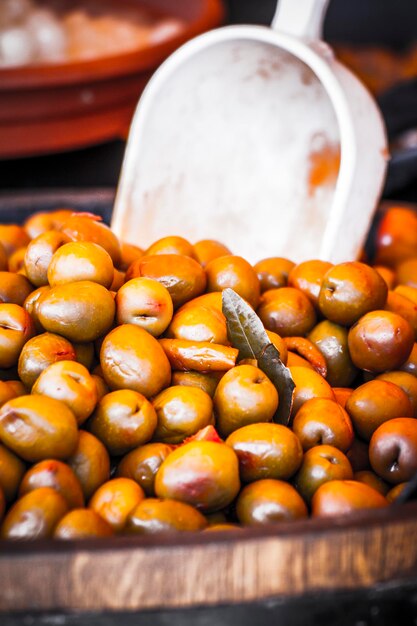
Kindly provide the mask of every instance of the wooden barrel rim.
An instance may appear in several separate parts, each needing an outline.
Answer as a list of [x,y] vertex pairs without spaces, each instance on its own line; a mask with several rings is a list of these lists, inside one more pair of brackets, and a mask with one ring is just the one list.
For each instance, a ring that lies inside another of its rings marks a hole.
[[69,610],[87,611],[108,610],[142,610],[257,601],[277,596],[288,598],[312,592],[361,589],[371,587],[381,582],[406,580],[417,575],[417,502],[375,511],[363,511],[347,516],[330,519],[315,519],[232,532],[204,533],[142,537],[122,537],[72,542],[40,541],[16,543],[0,541],[0,611]]

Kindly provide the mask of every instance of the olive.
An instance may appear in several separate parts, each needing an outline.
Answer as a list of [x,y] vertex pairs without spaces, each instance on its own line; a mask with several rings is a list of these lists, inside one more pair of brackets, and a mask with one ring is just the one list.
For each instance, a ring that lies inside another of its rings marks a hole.
[[354,364],[361,369],[375,373],[379,373],[388,370],[400,368],[409,357],[414,344],[414,332],[408,321],[397,314],[387,311],[373,311],[363,316],[349,331],[348,340],[349,351]]
[[303,456],[302,446],[297,436],[288,428],[280,424],[264,423],[247,425],[235,431],[227,438],[226,442],[234,451],[238,457],[240,477],[243,482],[250,482],[266,478],[286,480],[292,477],[300,467]]
[[327,367],[327,372],[326,381],[333,387],[348,387],[353,383],[358,371],[351,359],[348,347],[348,330],[344,327],[324,319],[316,325],[311,331],[308,336],[309,340],[318,348],[325,358]]
[[212,398],[213,398],[218,384],[224,372],[213,372],[209,373],[190,371],[172,371],[171,385],[174,386],[178,385],[196,387],[204,391]]
[[47,271],[47,275],[48,281],[51,287],[81,281],[91,281],[99,284],[109,289],[114,279],[114,268],[112,259],[106,250],[98,244],[86,241],[68,242],[58,248],[53,255],[50,261]]
[[376,490],[364,483],[352,480],[332,480],[320,486],[315,493],[312,500],[312,516],[329,517],[348,514],[360,509],[382,508],[388,505],[388,502],[384,496]]
[[113,263],[117,267],[121,260],[121,253],[120,244],[115,234],[104,224],[97,220],[96,216],[90,216],[74,214],[64,222],[60,228],[61,232],[68,237],[70,241],[91,242],[97,244],[106,250],[112,259]]
[[84,498],[81,485],[71,468],[66,464],[60,461],[49,459],[40,462],[32,466],[25,474],[20,484],[19,493],[20,497],[36,489],[43,487],[50,487],[56,490],[65,498],[69,509],[78,508],[84,506]]
[[75,360],[76,356],[75,350],[70,342],[61,336],[51,333],[44,333],[31,339],[26,343],[21,351],[18,363],[18,370],[20,379],[29,390],[33,385],[41,373],[51,364],[60,361]]
[[293,396],[293,403],[291,413],[294,417],[304,403],[313,398],[328,398],[335,401],[335,397],[331,387],[322,376],[315,371],[304,367],[294,366],[296,367],[290,367],[290,371],[295,384],[295,388]]
[[326,445],[320,445],[309,449],[305,454],[300,468],[294,479],[294,485],[306,502],[310,502],[317,489],[324,483],[338,479],[353,479],[353,473],[352,468],[348,459],[340,450],[332,446]]
[[144,251],[137,246],[126,242],[121,242],[120,246],[121,250],[121,259],[119,263],[118,267],[121,271],[126,272],[126,271],[132,263],[144,256]]
[[165,286],[156,280],[150,278],[138,277],[130,280],[123,285],[119,290],[116,297],[116,316],[118,324],[130,323],[138,326],[146,330],[152,335],[156,337],[162,334],[166,329],[171,321],[173,313],[173,304],[172,299],[168,290]]
[[48,366],[40,375],[35,382],[32,388],[32,394],[37,394],[50,397],[63,402],[71,409],[75,416],[79,425],[85,422],[87,418],[92,414],[97,402],[97,389],[96,384],[89,372],[83,365],[74,361],[58,361]]
[[21,306],[14,304],[0,304],[0,368],[9,368],[15,366],[18,362],[19,356],[24,345],[33,335],[35,331],[31,317]]
[[91,509],[83,508],[77,508],[64,515],[55,528],[53,537],[62,540],[87,539],[93,537],[105,537],[112,536],[114,532],[111,526],[97,513]]
[[73,471],[80,483],[85,499],[88,500],[98,488],[110,478],[110,462],[109,455],[104,445],[95,436],[84,430],[80,430],[78,440],[76,447],[66,462]]
[[115,312],[115,305],[113,297],[107,289],[101,285],[90,281],[82,281],[64,284],[52,288],[40,297],[38,305],[38,315],[40,323],[49,332],[60,334],[71,341],[80,342],[91,342],[108,332],[113,324]]
[[70,218],[74,214],[74,210],[62,208],[52,211],[44,211],[33,213],[24,223],[24,229],[31,239],[34,239],[43,233],[52,230],[58,230],[66,220]]
[[258,276],[262,293],[268,290],[287,286],[288,282],[288,278],[291,271],[295,266],[293,262],[285,258],[277,257],[271,257],[262,260],[255,264],[254,268]]
[[260,295],[260,284],[259,279],[255,270],[246,260],[239,256],[227,255],[214,259],[206,265],[207,281],[207,291],[211,292],[222,291],[227,288],[231,288],[255,308],[258,306]]
[[157,417],[157,425],[154,434],[154,441],[173,444],[180,443],[187,437],[191,436],[210,424],[214,424],[213,413],[213,403],[209,395],[204,391],[196,387],[182,386],[171,386],[159,393],[152,401]]
[[27,278],[23,275],[6,271],[0,272],[0,302],[14,304],[22,306],[25,300],[33,290],[33,287]]
[[334,266],[324,276],[318,299],[319,306],[322,313],[327,319],[341,325],[350,326],[361,317],[370,311],[383,308],[387,298],[387,287],[382,277],[371,267],[359,262],[346,262]]
[[196,260],[196,255],[192,244],[184,238],[179,236],[167,236],[155,241],[145,252],[145,256],[166,254],[181,255],[190,257]]
[[194,250],[196,258],[201,265],[205,267],[213,260],[219,257],[232,254],[230,250],[226,246],[219,242],[215,240],[201,240],[194,244]]
[[252,423],[271,421],[278,407],[279,400],[276,388],[262,370],[251,365],[240,365],[231,369],[223,376],[218,385],[214,397],[214,406],[217,427],[222,435],[227,436],[235,430]]
[[21,226],[16,224],[0,224],[0,243],[8,256],[9,256],[18,249],[26,246],[29,244],[30,240],[29,236]]
[[55,231],[47,231],[38,236],[30,242],[25,252],[24,265],[27,276],[33,285],[37,287],[48,285],[48,268],[55,252],[69,240],[63,233]]
[[158,281],[167,288],[171,296],[174,308],[177,308],[201,294],[205,291],[207,281],[205,272],[198,262],[191,258],[183,255],[167,254],[157,254],[159,255],[145,256],[133,263],[129,268],[126,274],[126,281],[141,276]]
[[112,527],[115,532],[119,532],[124,529],[129,513],[144,499],[144,493],[141,487],[135,482],[127,478],[116,478],[102,484],[93,495],[89,503],[89,507],[97,513]]
[[303,404],[295,416],[292,427],[294,432],[298,437],[304,450],[307,450],[315,446],[324,444],[333,446],[345,452],[352,446],[354,435],[352,424],[348,414],[337,402],[327,398],[312,398]]
[[377,428],[372,436],[369,446],[369,457],[373,470],[383,479],[392,484],[397,484],[411,479],[417,471],[417,421],[413,418],[401,417],[390,420],[382,424]]
[[153,406],[143,395],[135,391],[126,389],[112,392],[104,396],[98,404],[96,410],[88,423],[89,430],[104,444],[111,455],[120,456],[147,442],[151,439],[157,425],[157,415]]
[[131,324],[125,324],[117,327],[107,335],[102,344],[100,354],[100,361],[103,372],[104,379],[111,389],[130,389],[138,392],[147,397],[153,396],[169,385],[171,376],[171,370],[169,362],[162,348],[156,339],[143,329]]
[[69,457],[76,448],[78,437],[77,423],[73,413],[64,403],[51,398],[33,395],[19,396],[9,401],[0,408],[0,438],[3,443],[24,460],[34,462],[49,458],[64,459]]
[[385,496],[386,496],[390,488],[388,484],[373,472],[368,470],[362,470],[354,473],[354,480],[365,483],[372,487],[380,493]]
[[198,531],[202,530],[207,526],[207,522],[204,516],[195,508],[188,504],[174,500],[168,499],[163,500],[154,498],[145,498],[129,513],[126,524],[126,532],[136,534],[152,534],[162,532],[173,532]]
[[155,481],[155,492],[158,497],[174,499],[190,504],[203,512],[211,512],[223,509],[233,501],[240,489],[238,461],[237,457],[233,450],[225,444],[208,441],[196,441],[182,445],[171,453],[163,462],[158,471]]
[[172,446],[162,443],[157,442],[146,444],[135,449],[130,452],[122,458],[118,466],[116,476],[129,478],[137,482],[142,488],[147,496],[151,497],[155,495],[154,487],[155,477],[162,463],[173,450]]
[[356,388],[346,403],[346,409],[352,420],[355,430],[359,436],[368,441],[377,428],[383,423],[394,418],[401,417],[412,416],[413,410],[409,399],[406,393],[397,384],[382,380],[372,380]]
[[318,299],[324,276],[333,266],[333,264],[322,260],[309,260],[301,263],[292,268],[288,278],[288,286],[297,288],[305,294],[318,309]]
[[279,523],[307,517],[308,513],[306,505],[302,498],[292,486],[284,481],[269,479],[262,479],[254,482],[243,488],[237,500],[236,507],[237,516],[240,522],[245,525],[255,526],[269,524]]
[[40,297],[50,290],[49,286],[45,285],[33,291],[28,295],[23,304],[23,307],[27,312],[30,316],[33,322],[35,327],[38,332],[43,332],[44,330],[39,320],[38,313],[38,309],[39,301]]
[[5,518],[1,527],[0,534],[3,539],[20,540],[31,540],[51,537],[56,526],[68,510],[68,505],[64,497],[57,491],[49,487],[44,487],[29,492],[17,500],[9,510]]
[[12,502],[15,498],[21,481],[26,469],[24,463],[13,452],[0,443],[0,487],[3,492],[7,502]]
[[281,337],[302,336],[309,332],[314,326],[316,322],[316,314],[313,305],[305,294],[297,289],[290,287],[283,287],[283,288],[268,290],[262,296],[257,312],[266,329],[278,333]]
[[226,319],[222,312],[213,307],[205,306],[188,306],[176,312],[168,328],[166,335],[168,337],[185,340],[211,342],[224,345],[229,345],[227,333]]

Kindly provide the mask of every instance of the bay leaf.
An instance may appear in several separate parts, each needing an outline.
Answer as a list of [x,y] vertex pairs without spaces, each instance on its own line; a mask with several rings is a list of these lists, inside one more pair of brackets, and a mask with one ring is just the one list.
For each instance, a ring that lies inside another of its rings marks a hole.
[[279,405],[273,419],[276,422],[285,425],[289,423],[295,385],[292,379],[290,371],[281,361],[279,351],[271,342],[259,317],[251,308],[234,290],[228,288],[223,291],[222,298],[222,309],[226,319],[228,336],[232,346],[239,349],[239,359],[256,359],[259,367],[268,377],[277,389],[279,397]]

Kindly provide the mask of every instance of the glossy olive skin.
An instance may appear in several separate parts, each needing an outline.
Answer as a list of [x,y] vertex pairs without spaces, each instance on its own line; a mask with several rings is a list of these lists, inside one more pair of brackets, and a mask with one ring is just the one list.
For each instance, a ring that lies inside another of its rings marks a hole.
[[324,445],[320,445],[309,449],[305,454],[300,469],[296,475],[294,481],[295,487],[308,504],[319,487],[326,482],[341,479],[353,479],[353,472],[350,463],[345,454],[333,446]]
[[238,457],[240,477],[244,483],[267,478],[285,480],[289,479],[300,467],[303,456],[302,446],[297,436],[288,428],[280,424],[268,423],[260,423],[249,425],[234,431],[226,440],[226,444],[232,448]]
[[362,471],[371,470],[371,467],[369,459],[369,447],[368,443],[367,443],[356,437],[355,437],[351,447],[346,456],[348,458],[354,472]]
[[417,286],[417,264],[416,251],[413,258],[406,259],[396,266],[396,278],[397,284],[399,284],[416,288]]
[[82,365],[88,370],[92,369],[94,362],[95,353],[94,348],[94,343],[75,343],[74,341],[73,345],[76,355],[76,361]]
[[313,328],[316,323],[316,314],[313,306],[308,297],[300,291],[291,287],[282,287],[284,288],[269,290],[263,294],[257,312],[266,329],[273,331],[280,335],[281,337],[302,336],[306,334]]
[[296,366],[291,366],[290,369],[292,377],[296,386],[293,395],[293,404],[291,414],[294,417],[304,403],[313,398],[328,398],[335,401],[335,397],[331,387],[322,376],[312,369]]
[[95,216],[90,217],[83,215],[77,215],[75,214],[64,222],[60,229],[63,234],[67,236],[70,241],[83,241],[95,243],[105,249],[112,259],[113,263],[117,267],[121,260],[121,253],[120,244],[115,234],[106,225],[95,219]]
[[417,337],[417,304],[413,302],[408,298],[394,291],[389,291],[385,307],[385,310],[396,313],[408,321],[413,330],[415,340]]
[[179,236],[166,236],[154,242],[145,252],[145,256],[167,254],[173,254],[187,256],[196,259],[194,248],[190,242],[184,238]]
[[400,371],[404,371],[409,373],[417,377],[417,343],[414,343],[410,354],[406,361],[398,368]]
[[124,528],[129,514],[144,498],[144,493],[141,487],[135,482],[127,478],[115,478],[101,485],[93,495],[89,503],[89,507],[97,513],[112,527],[115,532],[121,532]]
[[23,304],[23,307],[31,317],[35,327],[38,332],[43,332],[44,330],[39,320],[38,315],[38,306],[40,297],[50,290],[49,285],[45,285],[38,288],[33,291],[28,295]]
[[29,236],[21,226],[16,224],[0,224],[0,243],[8,256],[9,256],[18,249],[26,246],[29,244],[30,240]]
[[373,472],[368,470],[362,470],[354,473],[354,481],[362,482],[370,486],[383,495],[386,496],[391,487],[388,484]]
[[171,444],[181,443],[183,440],[209,425],[214,423],[213,414],[213,403],[209,395],[200,388],[184,386],[171,386],[161,392],[153,399],[152,403],[157,415],[157,426],[153,437],[155,441]]
[[373,470],[382,478],[391,484],[397,484],[411,479],[417,470],[417,422],[414,418],[398,417],[382,424],[374,433],[371,439],[369,447],[369,457]]
[[22,306],[25,300],[32,291],[33,287],[27,278],[21,274],[5,271],[0,272],[0,302],[14,304]]
[[54,399],[35,395],[27,395],[12,399],[0,408],[0,437],[2,442],[24,460],[34,462],[50,458],[63,459],[67,458],[74,452],[78,438],[77,422],[74,415],[66,405]]
[[120,246],[121,250],[121,259],[118,265],[118,269],[124,272],[128,269],[131,264],[139,259],[144,256],[144,250],[137,246],[126,242],[121,242]]
[[322,517],[331,517],[341,515],[345,515],[361,509],[382,508],[388,505],[388,502],[384,496],[376,490],[364,483],[352,480],[333,480],[322,485],[318,488],[313,497],[312,502],[312,515]]
[[8,381],[0,381],[0,406],[1,406],[13,398],[17,397],[18,393],[17,395],[12,387],[8,385]]
[[58,361],[48,366],[40,375],[35,382],[32,388],[32,394],[37,394],[47,396],[63,402],[71,409],[75,416],[79,425],[85,422],[87,418],[92,414],[97,402],[97,388],[95,382],[87,369],[81,364],[74,361]]
[[38,315],[40,323],[49,332],[60,334],[71,341],[80,342],[92,342],[109,331],[113,323],[115,314],[115,302],[109,291],[101,285],[90,281],[80,281],[72,283],[58,285],[40,297],[38,307]]
[[126,526],[126,532],[133,534],[152,534],[162,532],[185,532],[200,531],[207,527],[207,520],[196,508],[186,503],[168,499],[163,500],[154,498],[148,498],[143,500],[131,511],[127,519]]
[[93,537],[108,537],[114,535],[113,529],[100,515],[91,509],[83,508],[78,508],[72,510],[62,518],[55,528],[53,536],[57,539],[64,540],[87,539]]
[[313,342],[325,358],[327,366],[327,372],[326,381],[333,387],[349,387],[355,379],[358,371],[351,359],[348,347],[348,330],[344,327],[324,319],[316,325],[311,331],[308,336],[309,340]]
[[19,457],[6,447],[0,443],[0,487],[4,495],[7,502],[12,502],[15,498],[21,481],[26,469],[25,465]]
[[400,285],[402,284],[395,286],[394,293],[397,294],[401,295],[405,297],[415,304],[417,304],[417,288],[407,285]]
[[68,511],[68,506],[64,497],[54,489],[47,487],[43,487],[27,493],[14,503],[8,512],[4,520],[0,530],[0,535],[2,539],[17,540],[31,540],[51,537],[57,524]]
[[213,398],[218,384],[223,374],[222,372],[214,372],[208,373],[189,371],[172,371],[171,385],[175,385],[196,387],[204,391],[212,398]]
[[65,463],[53,459],[49,459],[40,462],[34,465],[27,471],[22,480],[19,489],[19,496],[21,497],[29,492],[42,487],[50,487],[62,494],[68,505],[68,509],[78,508],[84,506],[84,498],[81,485],[71,468]]
[[343,452],[347,452],[353,443],[354,435],[352,424],[349,415],[337,402],[327,398],[312,398],[303,404],[295,416],[292,427],[293,431],[299,439],[304,450],[307,450],[315,446],[324,444],[333,446],[339,449]]
[[74,213],[73,209],[67,209],[63,208],[52,211],[40,211],[32,214],[24,221],[24,229],[31,239],[34,239],[43,233],[52,230],[58,230],[66,220],[70,218]]
[[223,436],[227,436],[235,430],[252,423],[271,421],[278,407],[279,401],[277,390],[265,374],[258,368],[251,365],[240,365],[230,370],[223,376],[218,385],[214,397],[214,406],[217,427]]
[[227,255],[231,255],[233,253],[225,245],[215,240],[201,240],[194,244],[194,248],[195,256],[198,261],[202,266],[202,267],[206,267],[211,261],[219,257]]
[[379,373],[387,370],[398,369],[403,365],[409,356],[414,344],[414,334],[411,326],[405,319],[394,313],[386,311],[373,311],[363,316],[349,331],[348,340],[349,351],[353,362],[358,368],[375,373]]
[[114,268],[112,259],[106,250],[99,245],[91,242],[78,241],[66,243],[60,247],[53,255],[48,267],[47,274],[48,281],[51,287],[59,285],[81,281],[89,281],[97,283],[109,289],[113,281],[114,275]]
[[28,389],[31,389],[33,385],[41,373],[51,364],[59,361],[76,360],[76,355],[75,350],[70,342],[61,336],[51,333],[44,333],[32,338],[26,343],[21,351],[18,363],[18,367],[19,377]]
[[62,233],[55,231],[48,231],[41,234],[31,241],[27,247],[25,254],[24,263],[26,274],[32,284],[38,287],[48,285],[48,268],[55,252],[63,245],[68,242],[68,238]]
[[119,290],[116,297],[116,318],[118,324],[131,323],[137,325],[146,330],[156,338],[165,331],[171,321],[173,313],[173,306],[172,299],[168,290],[165,286],[156,280],[144,277],[138,277],[130,280],[123,285]]
[[132,264],[127,271],[126,276],[126,281],[136,277],[143,276],[157,281],[166,287],[171,296],[174,307],[176,309],[204,292],[207,284],[206,274],[200,264],[192,258],[183,255],[167,254],[157,254],[159,255],[145,256]]
[[95,491],[110,478],[110,461],[108,452],[104,445],[93,434],[80,429],[77,445],[71,456],[66,461],[78,479],[81,485],[85,500],[89,500]]
[[392,206],[388,209],[382,218],[378,226],[376,234],[376,262],[390,267],[394,267],[402,261],[408,258],[415,256],[417,243],[417,217],[414,210],[408,208]]
[[146,444],[135,449],[123,457],[118,465],[116,477],[123,477],[132,479],[140,485],[148,497],[155,496],[154,484],[156,475],[162,463],[172,451],[173,447],[167,444],[157,442]]
[[318,299],[324,276],[333,266],[333,264],[322,260],[310,260],[301,263],[292,268],[288,278],[288,286],[297,288],[305,294],[312,302],[318,308]]
[[382,309],[385,304],[388,290],[385,282],[379,274],[371,267],[359,262],[349,262],[339,264],[330,269],[324,276],[318,299],[319,308],[324,316],[329,320],[341,325],[350,326],[366,313],[375,309]]
[[105,337],[100,350],[100,361],[105,381],[112,390],[123,389],[129,389],[139,392],[148,398],[155,395],[170,384],[171,370],[169,362],[162,348],[156,339],[143,329],[131,324],[124,324],[116,328]]
[[260,295],[260,283],[256,271],[246,260],[239,256],[230,255],[219,257],[213,260],[206,266],[207,280],[207,292],[222,291],[227,288],[231,288],[255,308],[258,306]]
[[262,260],[255,264],[254,268],[257,273],[262,293],[268,290],[287,286],[288,282],[288,277],[291,271],[296,266],[293,262],[285,258],[279,257],[271,257]]
[[35,331],[34,325],[30,316],[22,307],[16,304],[0,304],[0,368],[10,368],[17,364],[21,351],[26,342],[34,335]]
[[400,387],[407,395],[413,410],[412,416],[417,418],[417,378],[413,375],[407,372],[399,371],[392,371],[381,374],[377,378],[377,380],[381,380],[393,383]]
[[243,488],[237,500],[236,509],[238,519],[243,525],[255,526],[278,523],[298,519],[306,518],[308,514],[307,506],[300,495],[297,492],[289,483],[283,481],[270,479],[263,479],[252,483]]
[[283,339],[276,333],[267,329],[266,332],[270,341],[277,349],[280,355],[280,359],[285,366],[288,360],[288,350],[284,339]]
[[24,259],[26,251],[26,247],[22,248],[18,248],[8,259],[8,265],[6,269],[10,272],[21,273],[27,277],[27,275],[24,266]]
[[178,339],[163,338],[158,341],[165,353],[173,370],[186,371],[191,370],[206,373],[217,372],[224,372],[233,368],[236,364],[238,353],[237,349],[219,344],[215,344],[211,342],[203,342]]
[[372,435],[379,426],[383,423],[394,418],[401,417],[411,417],[413,414],[412,406],[407,395],[399,386],[387,381],[379,380],[374,380],[366,383],[355,389],[346,404],[346,409],[352,420],[355,430],[363,440],[369,441]]
[[202,341],[225,345],[230,345],[227,334],[226,319],[222,312],[213,307],[203,306],[194,306],[189,306],[178,310],[172,319],[166,334],[167,337],[194,341]]
[[112,392],[102,398],[88,424],[89,430],[104,444],[112,456],[120,456],[149,441],[154,433],[157,425],[157,415],[153,406],[143,395],[135,391],[126,389]]
[[170,498],[190,504],[203,512],[213,512],[223,509],[233,501],[240,489],[238,461],[237,457],[233,450],[225,444],[208,441],[196,441],[182,445],[171,453],[162,464],[156,476],[155,483],[155,493],[160,498]]

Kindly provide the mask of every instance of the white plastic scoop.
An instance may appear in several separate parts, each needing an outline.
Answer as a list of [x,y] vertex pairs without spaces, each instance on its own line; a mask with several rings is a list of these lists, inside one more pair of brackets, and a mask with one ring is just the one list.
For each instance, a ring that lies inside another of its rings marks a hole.
[[139,102],[130,132],[113,215],[112,228],[124,240],[146,247],[155,240],[167,235],[181,235],[193,242],[203,239],[218,239],[252,262],[270,256],[286,256],[298,262],[310,258],[318,258],[339,262],[356,258],[360,252],[382,188],[388,155],[383,122],[374,101],[360,82],[334,58],[332,51],[320,38],[327,0],[280,0],[271,28],[259,26],[229,26],[211,31],[188,42],[167,59],[150,80]]

